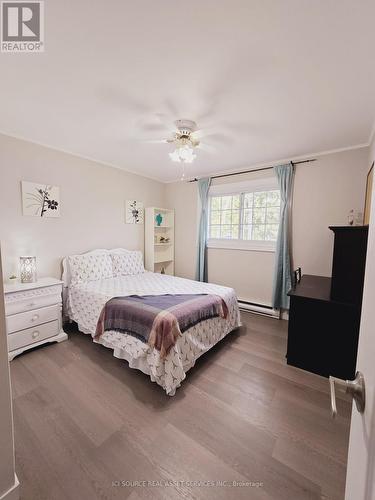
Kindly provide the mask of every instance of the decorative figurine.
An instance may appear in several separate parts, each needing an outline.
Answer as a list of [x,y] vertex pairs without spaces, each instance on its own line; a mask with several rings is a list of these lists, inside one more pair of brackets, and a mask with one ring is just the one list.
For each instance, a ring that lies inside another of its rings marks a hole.
[[353,209],[349,212],[348,217],[348,223],[351,227],[354,223],[354,211]]
[[158,226],[160,226],[162,222],[163,218],[161,214],[159,214],[161,213],[157,214],[155,219],[157,223]]

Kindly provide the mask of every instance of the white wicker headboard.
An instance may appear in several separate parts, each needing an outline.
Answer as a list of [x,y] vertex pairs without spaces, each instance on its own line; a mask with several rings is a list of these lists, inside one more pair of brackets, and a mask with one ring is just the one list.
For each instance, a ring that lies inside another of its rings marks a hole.
[[[69,266],[68,257],[65,257],[62,262],[63,271],[62,275],[62,279],[64,288],[68,288],[70,286],[71,278],[70,270]],[[97,249],[90,251],[79,255],[89,255],[98,254],[109,253],[109,250],[105,249]]]
[[[64,284],[64,288],[66,288],[70,286],[71,277],[70,272],[68,260],[68,257],[64,257],[62,261],[62,266],[63,270],[62,275],[62,280]],[[117,248],[115,249],[97,249],[78,255],[87,255],[87,256],[95,254],[103,254],[108,253],[106,254],[117,253],[127,252],[131,251],[123,248]]]
[[[69,265],[68,257],[64,257],[62,261],[62,266],[63,270],[62,274],[63,288],[63,307],[65,312],[69,311],[68,310],[67,303],[68,289],[70,285],[71,279],[71,275]],[[95,254],[116,253],[120,253],[130,251],[123,248],[110,249],[112,250],[104,249],[96,249],[79,255],[87,255],[87,256]]]

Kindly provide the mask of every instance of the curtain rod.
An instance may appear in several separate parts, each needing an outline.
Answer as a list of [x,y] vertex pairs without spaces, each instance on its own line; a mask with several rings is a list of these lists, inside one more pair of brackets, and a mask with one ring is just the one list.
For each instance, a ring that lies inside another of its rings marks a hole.
[[[217,175],[211,177],[211,179],[215,179],[219,178],[228,177],[236,175],[239,175],[253,172],[262,171],[272,169],[275,167],[271,166],[267,166],[269,167],[265,167],[243,171],[232,173]],[[289,162],[293,165],[295,165],[312,162],[316,161],[316,159],[306,159],[308,160],[304,160],[293,162],[294,161]],[[195,178],[191,180],[188,181],[191,182],[197,182],[199,178]]]

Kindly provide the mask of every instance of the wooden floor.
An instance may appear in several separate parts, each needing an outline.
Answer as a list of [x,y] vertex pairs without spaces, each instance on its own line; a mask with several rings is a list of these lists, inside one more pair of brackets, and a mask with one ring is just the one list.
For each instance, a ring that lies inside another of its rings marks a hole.
[[[127,363],[114,358],[110,350],[92,343],[89,337],[72,330],[68,341],[43,347],[24,354],[11,363],[14,405],[17,474],[21,483],[21,500],[168,499],[288,499],[343,499],[350,415],[349,402],[339,400],[339,418],[332,422],[327,379],[285,365],[287,322],[244,313],[242,317],[244,326],[229,336],[196,363],[174,398],[169,397],[145,375],[128,367]],[[140,481],[151,482],[145,487]],[[236,480],[237,486],[229,485]]]

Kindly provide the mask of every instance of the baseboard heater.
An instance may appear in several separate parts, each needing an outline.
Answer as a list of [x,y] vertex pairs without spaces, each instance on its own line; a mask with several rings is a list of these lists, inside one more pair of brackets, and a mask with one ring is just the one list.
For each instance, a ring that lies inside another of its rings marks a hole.
[[280,319],[280,311],[275,309],[271,306],[245,301],[239,299],[238,304],[240,309],[245,311],[257,314],[271,317],[276,319]]

